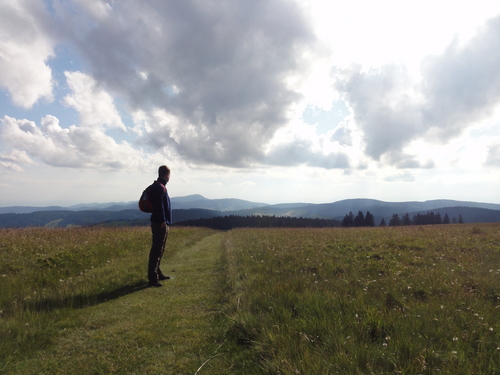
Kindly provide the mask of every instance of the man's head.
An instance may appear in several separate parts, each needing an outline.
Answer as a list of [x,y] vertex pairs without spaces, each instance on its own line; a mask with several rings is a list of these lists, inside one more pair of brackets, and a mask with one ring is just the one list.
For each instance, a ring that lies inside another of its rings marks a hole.
[[158,172],[158,176],[164,179],[168,182],[170,177],[170,169],[165,165],[163,165],[159,167]]

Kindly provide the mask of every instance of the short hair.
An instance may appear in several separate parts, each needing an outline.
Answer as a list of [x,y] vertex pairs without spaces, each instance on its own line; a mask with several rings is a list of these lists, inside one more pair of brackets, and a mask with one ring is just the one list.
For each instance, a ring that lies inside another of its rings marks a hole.
[[170,175],[170,168],[165,165],[163,165],[159,167],[158,171],[158,175],[159,177],[163,177],[169,175]]

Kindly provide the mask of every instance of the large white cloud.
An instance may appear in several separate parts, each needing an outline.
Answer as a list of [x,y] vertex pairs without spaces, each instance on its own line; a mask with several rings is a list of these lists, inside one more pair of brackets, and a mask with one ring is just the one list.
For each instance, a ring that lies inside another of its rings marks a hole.
[[70,10],[62,3],[56,8],[59,20],[66,20],[64,33],[77,45],[91,73],[100,85],[124,100],[132,111],[142,111],[151,117],[160,112],[166,115],[149,126],[144,139],[153,148],[160,149],[166,145],[188,161],[233,166],[246,166],[253,162],[265,162],[264,148],[275,132],[290,120],[290,110],[301,98],[297,85],[302,71],[308,71],[304,52],[314,46],[315,38],[300,7],[294,2],[282,0],[230,1],[171,1],[158,0],[149,2],[124,1],[109,3],[94,1],[79,11],[87,16],[76,19]]
[[14,103],[19,106],[30,109],[39,99],[43,98],[48,101],[53,100],[52,85],[52,73],[50,68],[47,64],[48,59],[54,56],[53,46],[55,41],[50,37],[48,15],[41,1],[33,0],[14,0],[0,2],[0,87],[7,89]]
[[335,71],[339,79],[336,86],[353,110],[356,122],[362,131],[366,154],[376,160],[383,160],[393,165],[405,168],[410,167],[432,167],[432,162],[423,164],[411,156],[403,154],[405,147],[413,140],[423,138],[430,142],[445,142],[460,135],[466,129],[491,116],[500,103],[500,51],[497,47],[500,36],[500,17],[496,17],[485,24],[476,36],[461,44],[456,41],[450,44],[443,54],[427,57],[422,64],[421,79],[417,81],[402,64],[385,65],[379,68],[366,71],[359,67]]

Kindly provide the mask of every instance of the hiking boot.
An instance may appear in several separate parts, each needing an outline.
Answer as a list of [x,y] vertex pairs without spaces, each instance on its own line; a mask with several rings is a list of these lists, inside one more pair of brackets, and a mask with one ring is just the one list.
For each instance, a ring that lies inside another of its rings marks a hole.
[[159,280],[169,280],[170,278],[170,276],[165,275],[161,274],[160,276],[159,274]]
[[163,285],[160,282],[156,281],[150,281],[148,284],[149,287],[160,287]]

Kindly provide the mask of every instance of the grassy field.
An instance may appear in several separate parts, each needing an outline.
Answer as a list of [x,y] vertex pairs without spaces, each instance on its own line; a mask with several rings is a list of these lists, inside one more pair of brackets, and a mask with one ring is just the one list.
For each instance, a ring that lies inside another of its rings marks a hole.
[[150,237],[149,228],[0,229],[0,373],[11,374],[395,374],[500,374],[500,224],[475,224],[414,227],[309,229],[243,229],[221,232],[198,228],[172,228],[163,269],[173,277],[160,288],[146,288],[146,268]]

